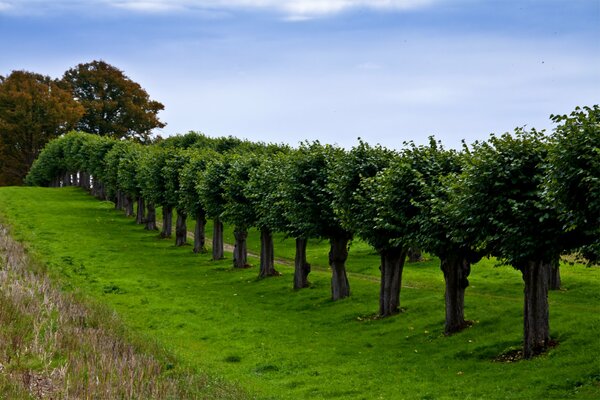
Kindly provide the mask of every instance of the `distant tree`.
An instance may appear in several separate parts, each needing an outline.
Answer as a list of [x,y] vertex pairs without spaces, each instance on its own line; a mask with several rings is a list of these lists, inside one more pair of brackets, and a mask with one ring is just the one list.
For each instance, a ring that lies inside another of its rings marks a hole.
[[89,63],[84,63],[66,71],[62,79],[63,87],[71,91],[73,98],[83,106],[85,112],[76,127],[83,131],[103,136],[110,136],[116,138],[129,138],[142,142],[149,142],[153,129],[166,126],[158,118],[158,112],[164,109],[164,105],[156,101],[150,100],[148,93],[137,83],[128,78],[122,71],[103,61],[93,61]]
[[13,71],[9,76],[5,77],[0,76],[0,185],[20,185],[37,156],[47,142],[74,128],[84,112],[83,108],[71,98],[70,93],[59,86],[58,82],[47,76],[25,71]]
[[162,238],[170,237],[172,229],[171,222],[171,214],[169,211],[169,206],[165,198],[165,182],[162,170],[168,153],[163,149],[157,146],[146,146],[146,150],[143,154],[137,166],[137,173],[140,183],[141,195],[146,201],[147,212],[145,230],[157,230],[156,219],[156,206],[159,205],[163,206],[163,221],[161,235]]
[[559,219],[556,207],[543,195],[548,149],[548,141],[543,132],[532,130],[527,132],[517,128],[514,135],[493,136],[486,142],[474,144],[465,169],[456,183],[455,192],[457,197],[452,199],[457,215],[466,223],[466,234],[475,236],[479,247],[520,271],[524,281],[524,358],[530,358],[546,349],[550,345],[549,322],[548,285],[551,267],[557,263],[565,244],[563,224]]
[[213,260],[219,260],[224,258],[223,226],[222,217],[225,203],[223,183],[227,177],[230,164],[228,157],[220,155],[215,155],[206,166],[205,170],[200,175],[196,188],[202,204],[208,216],[213,219],[212,256]]
[[[223,221],[230,223],[234,226],[235,245],[233,257],[234,268],[243,268],[247,266],[247,249],[246,240],[249,228],[255,226],[257,221],[256,213],[251,200],[247,197],[246,186],[248,184],[250,172],[259,165],[260,162],[257,156],[250,154],[244,155],[234,154],[229,156],[227,173],[222,185],[223,189],[223,211],[221,215]],[[272,263],[268,267],[266,259],[261,258],[261,267],[265,267],[260,269],[259,276],[264,277],[276,274]],[[265,239],[263,236],[261,241],[262,245]]]
[[[286,217],[285,203],[283,192],[289,149],[283,149],[277,153],[263,159],[261,163],[250,172],[250,179],[246,188],[247,196],[251,201],[255,210],[257,220],[256,225],[263,231],[267,231],[262,238],[269,237],[268,233],[279,232],[284,233],[286,237],[294,237],[296,244],[294,282],[294,289],[309,287],[308,276],[311,270],[311,266],[307,261],[306,252],[308,237],[296,237],[299,231],[294,228]],[[264,254],[264,258],[270,260],[269,255]]]
[[[187,213],[185,208],[180,201],[180,172],[186,163],[189,157],[186,151],[178,149],[174,149],[169,151],[163,165],[162,170],[164,185],[164,195],[166,202],[171,209],[176,208],[177,217],[175,231],[176,236],[175,241],[175,246],[182,246],[187,244]],[[165,206],[163,203],[163,211]]]
[[[554,122],[558,123],[551,140],[552,145],[549,152],[547,188],[546,195],[549,201],[557,206],[561,220],[568,234],[568,252],[576,250],[590,263],[600,263],[600,108],[597,104],[592,107],[577,108],[569,115],[559,115],[551,117]],[[560,284],[560,279],[555,269],[551,285]]]
[[179,208],[183,210],[195,219],[194,244],[193,249],[194,253],[201,253],[206,251],[205,244],[205,235],[206,213],[199,196],[196,187],[201,175],[206,168],[208,162],[217,154],[211,149],[199,150],[193,149],[186,152],[187,158],[185,163],[179,172],[179,182],[180,186],[179,193]]

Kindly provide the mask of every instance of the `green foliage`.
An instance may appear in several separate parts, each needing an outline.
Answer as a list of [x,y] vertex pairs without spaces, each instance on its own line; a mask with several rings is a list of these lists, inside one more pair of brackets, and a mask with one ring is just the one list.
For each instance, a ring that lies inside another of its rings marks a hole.
[[225,198],[223,183],[228,175],[228,171],[230,167],[230,163],[228,158],[220,155],[215,155],[206,166],[205,170],[201,173],[196,187],[201,203],[206,211],[208,216],[212,218],[220,218],[224,210]]
[[287,230],[290,236],[308,238],[312,237],[321,238],[329,238],[339,236],[350,236],[349,232],[342,227],[339,218],[335,215],[332,203],[332,194],[328,184],[328,166],[343,155],[343,149],[328,145],[324,146],[317,142],[303,143],[299,149],[290,153],[287,158],[280,187],[281,193],[281,203],[284,210],[285,217],[289,222]]
[[600,258],[600,108],[597,104],[592,107],[576,108],[570,115],[552,116],[553,121],[559,124],[552,137],[552,146],[549,153],[547,188],[546,196],[557,208],[565,230],[571,233],[571,248],[585,246],[584,252],[589,260],[598,262]]
[[247,188],[251,172],[260,165],[260,161],[258,157],[251,154],[242,156],[234,154],[230,157],[228,173],[223,182],[223,197],[225,201],[223,206],[222,219],[227,222],[234,225],[239,230],[245,231],[250,227],[256,225],[257,219],[256,212],[252,202],[247,195]]
[[60,138],[47,143],[43,150],[42,150],[30,169],[24,181],[27,185],[34,186],[49,186],[54,178],[65,173],[64,156],[64,150]]
[[180,205],[180,180],[179,182],[180,172],[189,159],[189,152],[178,149],[169,150],[165,158],[161,173],[164,184],[164,197],[162,205],[167,206],[176,207]]
[[111,149],[107,152],[105,160],[105,170],[102,181],[105,185],[107,194],[109,198],[113,197],[122,189],[121,184],[119,181],[119,170],[121,159],[125,158],[132,144],[131,142],[123,141],[117,141]]
[[462,252],[471,252],[473,239],[464,235],[464,228],[462,218],[457,218],[449,205],[450,192],[453,181],[462,170],[464,161],[464,155],[454,150],[446,150],[440,142],[431,137],[428,146],[417,146],[412,143],[405,153],[409,162],[418,173],[421,186],[421,191],[418,197],[413,198],[413,203],[418,207],[419,211],[417,218],[419,228],[415,230],[415,242],[423,249],[440,257],[444,257],[451,253]]
[[144,149],[142,145],[132,142],[126,142],[129,144],[125,146],[118,163],[117,176],[118,188],[124,193],[133,198],[140,197],[142,184],[140,181],[137,171]]
[[270,157],[264,158],[259,165],[256,166],[250,171],[248,184],[245,187],[245,193],[247,197],[251,202],[256,216],[256,226],[260,228],[267,228],[273,232],[282,232],[286,233],[291,230],[289,221],[285,218],[285,212],[282,186],[285,181],[285,174],[287,162],[286,153],[278,153]]
[[376,204],[372,201],[376,188],[372,183],[376,174],[389,166],[398,155],[397,153],[379,146],[373,147],[359,139],[359,144],[348,152],[342,153],[329,163],[328,188],[332,195],[331,202],[336,215],[345,229],[351,232],[355,232],[358,236],[378,249],[386,248],[389,237],[381,237],[380,234],[387,235],[386,231],[376,229],[374,225],[377,213]]
[[186,151],[187,160],[179,172],[179,181],[180,185],[179,192],[179,203],[178,207],[185,211],[190,215],[194,216],[199,214],[205,212],[200,196],[197,191],[197,185],[200,178],[210,160],[214,158],[216,154],[213,150],[209,149],[202,150],[195,149]]
[[548,138],[541,132],[535,130],[527,131],[516,129],[514,135],[506,133],[501,136],[491,136],[488,142],[474,144],[472,152],[468,158],[468,164],[456,183],[452,201],[457,217],[466,223],[466,235],[474,238],[482,251],[497,256],[503,261],[520,269],[529,261],[542,260],[548,262],[558,257],[563,247],[562,228],[555,208],[542,194],[546,160],[548,151]]
[[141,185],[140,189],[142,197],[148,201],[158,205],[167,204],[165,197],[165,180],[162,171],[165,164],[168,153],[163,149],[157,146],[147,146],[141,156],[137,165],[137,173]]

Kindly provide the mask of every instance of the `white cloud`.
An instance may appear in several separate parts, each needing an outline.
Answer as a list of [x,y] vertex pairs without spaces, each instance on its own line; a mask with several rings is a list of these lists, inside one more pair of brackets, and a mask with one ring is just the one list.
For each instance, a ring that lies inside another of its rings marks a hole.
[[13,8],[13,4],[6,2],[0,1],[0,12],[11,10]]
[[322,16],[331,15],[353,9],[365,9],[397,11],[422,7],[430,4],[435,0],[196,0],[102,0],[108,4],[115,7],[139,11],[157,12],[207,8],[212,9],[257,9],[270,10],[284,14],[286,20],[295,21],[300,21]]

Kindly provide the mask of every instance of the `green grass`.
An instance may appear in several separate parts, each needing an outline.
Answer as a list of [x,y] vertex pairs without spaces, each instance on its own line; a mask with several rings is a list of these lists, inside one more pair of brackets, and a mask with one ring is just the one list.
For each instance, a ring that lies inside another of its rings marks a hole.
[[[466,317],[476,321],[475,326],[449,338],[442,335],[444,316],[443,278],[435,261],[406,265],[401,296],[404,313],[385,320],[372,320],[378,305],[378,256],[357,240],[351,248],[348,264],[352,297],[335,303],[330,300],[329,272],[317,267],[310,276],[311,289],[292,291],[293,268],[277,265],[282,277],[257,280],[257,268],[233,271],[230,259],[210,262],[210,254],[194,255],[189,247],[176,248],[171,240],[157,240],[157,232],[147,232],[113,209],[112,203],[100,202],[76,188],[53,189],[37,188],[0,188],[0,214],[12,226],[14,236],[27,243],[31,254],[47,265],[50,273],[69,291],[78,290],[116,310],[131,331],[160,343],[182,363],[241,385],[257,398],[400,399],[489,399],[596,398],[600,397],[600,269],[564,265],[562,272],[564,290],[550,293],[551,333],[560,345],[534,360],[509,363],[492,362],[495,357],[522,344],[522,281],[519,272],[507,267],[496,268],[490,259],[474,265],[466,298]],[[323,241],[309,248],[309,262],[325,268],[328,246]],[[275,240],[276,257],[293,258],[293,240]],[[258,235],[254,231],[249,237],[249,249],[258,252]]]

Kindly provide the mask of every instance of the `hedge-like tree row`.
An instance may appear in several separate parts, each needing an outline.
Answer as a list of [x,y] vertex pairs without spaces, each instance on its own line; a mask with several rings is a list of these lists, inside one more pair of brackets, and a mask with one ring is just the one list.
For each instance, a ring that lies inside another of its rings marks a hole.
[[226,138],[212,139],[194,132],[149,145],[74,132],[49,142],[26,177],[28,184],[46,186],[80,185],[99,198],[115,201],[115,206],[132,216],[137,201],[136,222],[151,230],[157,229],[155,207],[161,206],[163,216],[161,237],[171,237],[173,209],[177,216],[175,229],[176,245],[186,244],[186,218],[191,215],[196,221],[194,252],[206,251],[204,228],[207,217],[214,220],[212,259],[223,259],[223,222],[233,225],[235,238],[234,268],[247,267],[246,237],[249,227],[261,230],[260,277],[276,276],[272,232],[280,232],[296,240],[294,289],[307,288],[310,266],[305,255],[308,238],[328,239],[330,243],[331,291],[333,301],[351,295],[345,267],[350,241],[356,236],[374,247],[381,257],[380,315],[384,317],[399,313],[402,272],[408,249],[417,246],[439,258],[446,283],[446,334],[456,333],[469,324],[464,317],[464,296],[472,264],[489,255],[521,271],[524,282],[524,355],[527,359],[545,350],[550,343],[547,289],[560,287],[559,258],[563,253],[578,254],[595,264],[600,254],[600,107],[577,108],[572,114],[552,117],[558,125],[552,135],[520,129],[463,147],[462,151],[448,150],[432,138],[424,147],[408,143],[399,152],[359,141],[350,151],[316,142],[302,144],[296,149]]

